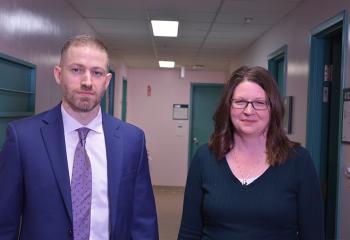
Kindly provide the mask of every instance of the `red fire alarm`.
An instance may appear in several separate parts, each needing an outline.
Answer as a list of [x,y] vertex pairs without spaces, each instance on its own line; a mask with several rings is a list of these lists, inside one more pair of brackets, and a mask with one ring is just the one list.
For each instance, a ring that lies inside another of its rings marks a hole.
[[151,96],[152,93],[150,92],[152,92],[151,87],[149,84],[147,87],[147,96]]

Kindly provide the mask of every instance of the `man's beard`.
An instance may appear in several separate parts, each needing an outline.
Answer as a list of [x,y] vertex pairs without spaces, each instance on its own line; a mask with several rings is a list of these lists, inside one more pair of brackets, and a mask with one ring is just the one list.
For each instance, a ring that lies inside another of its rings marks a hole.
[[73,111],[78,112],[89,112],[93,110],[97,105],[99,105],[101,98],[96,98],[82,97],[80,98],[73,94],[68,93],[68,94],[65,95],[65,99],[66,101]]

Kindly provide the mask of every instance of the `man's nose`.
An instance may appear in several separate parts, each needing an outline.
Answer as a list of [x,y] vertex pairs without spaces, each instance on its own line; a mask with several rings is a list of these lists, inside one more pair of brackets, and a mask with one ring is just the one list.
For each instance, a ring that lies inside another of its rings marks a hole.
[[92,77],[90,71],[85,71],[85,72],[82,79],[81,83],[82,85],[91,86],[92,84]]

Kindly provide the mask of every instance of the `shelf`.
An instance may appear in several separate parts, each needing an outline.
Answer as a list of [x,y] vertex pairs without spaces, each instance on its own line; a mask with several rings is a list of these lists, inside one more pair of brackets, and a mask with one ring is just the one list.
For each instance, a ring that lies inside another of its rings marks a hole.
[[17,94],[15,93],[24,94],[30,94],[32,95],[36,94],[34,92],[22,91],[12,89],[0,88],[0,92],[4,92],[13,93]]
[[34,115],[34,112],[0,112],[0,118],[9,118],[24,117],[30,116]]

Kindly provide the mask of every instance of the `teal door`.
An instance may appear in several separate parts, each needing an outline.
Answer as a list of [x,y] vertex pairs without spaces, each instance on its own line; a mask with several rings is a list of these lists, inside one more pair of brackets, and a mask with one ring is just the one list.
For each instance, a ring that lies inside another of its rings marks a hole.
[[337,239],[337,201],[340,149],[340,118],[342,70],[341,65],[342,59],[342,21],[330,27],[329,27],[312,37],[311,48],[310,77],[308,91],[308,116],[307,139],[307,146],[316,164],[320,178],[323,193],[325,208],[326,239]]
[[199,146],[203,144],[208,142],[209,138],[212,133],[214,129],[213,116],[218,105],[223,88],[224,84],[191,84],[191,110],[190,127],[189,162]]

